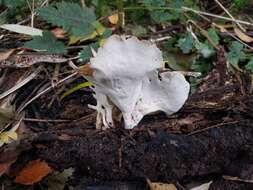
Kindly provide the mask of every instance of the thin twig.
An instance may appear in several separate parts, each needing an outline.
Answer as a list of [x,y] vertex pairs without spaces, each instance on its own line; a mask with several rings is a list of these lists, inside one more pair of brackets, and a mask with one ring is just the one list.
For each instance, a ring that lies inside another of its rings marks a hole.
[[15,86],[1,94],[0,95],[0,100],[4,98],[17,90],[26,84],[33,79],[42,71],[42,67],[39,67],[38,69],[34,71],[34,72],[24,79],[17,84]]
[[232,16],[234,15],[231,15],[227,9],[217,0],[214,1],[226,12],[226,13],[237,25],[241,30],[245,32],[246,31],[242,26],[241,24],[236,21],[236,19]]
[[236,124],[240,122],[238,121],[233,121],[231,122],[221,123],[214,125],[211,126],[206,128],[194,131],[191,133],[186,136],[191,136],[197,134],[211,129],[220,127],[225,126],[231,124]]
[[234,22],[236,21],[238,23],[247,25],[252,26],[253,26],[253,23],[251,23],[249,22],[236,19],[234,20],[230,18],[214,14],[202,11],[195,10],[191,8],[187,7],[182,7],[182,10],[186,11],[190,11],[194,13],[203,15],[210,16],[212,17],[221,19]]
[[47,122],[59,123],[66,122],[70,122],[71,120],[57,119],[54,120],[50,119],[44,119],[30,118],[24,118],[23,121],[36,122],[42,122],[49,123]]
[[170,39],[171,39],[171,36],[165,36],[163,37],[154,39],[150,39],[150,41],[155,43],[163,41]]
[[[23,105],[17,112],[19,113],[25,109],[23,108],[25,108],[32,102],[38,98],[42,95],[48,92],[52,89],[54,88],[51,86],[47,88],[46,89],[35,96],[30,100]],[[79,72],[74,72],[74,73],[61,80],[55,84],[56,88],[58,86],[69,79],[77,75],[78,73]]]

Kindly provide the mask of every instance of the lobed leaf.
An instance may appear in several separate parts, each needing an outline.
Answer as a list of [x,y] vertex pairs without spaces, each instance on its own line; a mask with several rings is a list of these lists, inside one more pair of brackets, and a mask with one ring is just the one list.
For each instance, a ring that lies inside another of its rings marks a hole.
[[31,49],[42,51],[46,51],[50,53],[59,54],[63,54],[67,53],[66,47],[65,46],[63,42],[57,40],[51,32],[45,31],[44,33],[43,31],[43,36],[35,36],[32,41],[26,42],[24,46]]
[[91,34],[94,30],[92,23],[95,22],[96,18],[94,11],[86,7],[82,7],[75,3],[62,2],[60,3],[56,3],[56,5],[55,6],[51,6],[39,9],[38,12],[41,17],[48,22],[54,25],[60,26],[61,27],[75,36],[83,36]]

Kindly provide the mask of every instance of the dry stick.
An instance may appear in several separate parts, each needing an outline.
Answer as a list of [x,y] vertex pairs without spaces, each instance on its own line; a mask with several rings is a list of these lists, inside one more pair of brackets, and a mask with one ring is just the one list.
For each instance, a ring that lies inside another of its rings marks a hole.
[[33,79],[42,71],[42,67],[40,67],[36,70],[26,78],[24,79],[16,85],[10,89],[1,94],[0,95],[0,100],[4,98],[17,90],[26,84]]
[[196,10],[186,7],[182,7],[182,10],[186,11],[190,11],[194,13],[204,15],[213,17],[229,21],[236,22],[241,24],[250,25],[248,26],[253,26],[253,23],[251,23],[249,22],[236,19],[234,20],[230,18],[214,14],[201,11]]
[[29,118],[24,118],[23,121],[36,122],[47,122],[45,123],[50,122],[56,123],[69,122],[73,120],[56,119],[54,120],[48,119],[43,119]]
[[[233,34],[226,30],[225,32],[230,36],[244,45],[250,49],[253,50],[253,47],[252,47],[244,42],[239,38],[237,37]],[[211,24],[220,29],[221,29],[221,27],[215,23],[213,23]]]
[[[225,32],[230,36],[244,45],[250,49],[253,49],[253,47],[250,46],[244,42],[240,39],[238,38],[234,35],[228,31]],[[209,19],[203,15],[202,16],[200,12],[199,14],[199,11],[194,12],[202,18],[210,22],[211,22],[210,19]],[[217,23],[212,23],[214,26],[220,29],[219,25],[215,24]],[[237,20],[236,20],[237,22],[239,21]],[[208,16],[210,16],[209,14]],[[196,24],[195,26],[197,26]]]
[[[19,113],[25,109],[23,108],[25,108],[32,102],[38,98],[42,95],[46,93],[52,89],[54,88],[51,86],[47,88],[43,91],[38,94],[30,100],[23,105],[17,112]],[[64,82],[69,79],[77,75],[78,73],[79,72],[74,72],[74,73],[61,80],[55,84],[56,87]]]
[[229,122],[217,124],[206,128],[194,131],[191,133],[186,136],[191,136],[197,134],[211,129],[225,126],[229,124],[236,124],[240,122],[238,121],[231,121],[233,122]]
[[215,1],[226,13],[230,18],[231,16],[231,20],[232,18],[233,20],[241,30],[245,32],[246,31],[242,26],[241,24],[236,21],[236,20],[229,12],[218,0],[215,0]]

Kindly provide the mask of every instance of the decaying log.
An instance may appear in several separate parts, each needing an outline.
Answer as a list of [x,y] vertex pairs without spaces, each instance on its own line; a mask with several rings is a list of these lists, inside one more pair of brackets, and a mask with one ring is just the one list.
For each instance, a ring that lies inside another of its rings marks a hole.
[[[253,96],[240,94],[240,89],[238,85],[233,85],[214,89],[208,93],[201,93],[192,96],[185,107],[176,116],[169,118],[160,115],[147,117],[136,129],[129,131],[120,128],[103,131],[83,132],[80,136],[71,134],[71,137],[66,139],[59,138],[59,134],[67,133],[67,131],[55,132],[51,140],[44,141],[43,137],[48,136],[51,132],[42,133],[34,142],[36,144],[44,144],[50,148],[38,150],[38,155],[49,162],[52,166],[59,169],[71,167],[75,167],[78,173],[91,179],[99,181],[149,179],[162,182],[175,181],[186,181],[200,177],[207,176],[220,176],[225,175],[236,176],[247,180],[252,179],[253,149]],[[182,133],[183,129],[195,130],[192,132]],[[171,126],[179,128],[179,131],[175,130]],[[78,126],[84,129],[86,126]],[[75,124],[69,124],[69,129],[70,127]]]

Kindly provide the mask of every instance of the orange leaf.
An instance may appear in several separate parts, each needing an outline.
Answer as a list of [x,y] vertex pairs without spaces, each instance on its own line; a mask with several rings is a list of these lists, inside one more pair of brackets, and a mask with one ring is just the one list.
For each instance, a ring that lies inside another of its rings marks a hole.
[[15,52],[14,51],[17,49],[11,49],[5,52],[0,52],[0,61],[4,61],[4,60],[8,59],[11,54]]
[[79,67],[79,69],[78,69],[80,74],[88,76],[93,76],[93,74],[94,70],[91,68],[89,64],[85,64],[85,65]]
[[31,185],[33,184],[41,181],[43,177],[47,176],[47,175],[53,171],[51,167],[49,167],[47,163],[44,161],[42,161],[39,159],[35,160],[33,160],[28,163],[21,171],[17,176],[15,179],[15,182],[20,184],[27,185]]
[[109,18],[110,23],[116,25],[118,23],[119,17],[117,12],[116,14],[114,14],[108,17],[108,20]]

